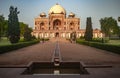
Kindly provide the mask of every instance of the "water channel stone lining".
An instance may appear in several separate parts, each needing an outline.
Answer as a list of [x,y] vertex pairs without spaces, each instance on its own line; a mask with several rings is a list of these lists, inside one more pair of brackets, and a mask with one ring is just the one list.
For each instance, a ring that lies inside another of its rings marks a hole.
[[62,61],[60,52],[59,41],[56,41],[55,49],[52,57],[52,62],[56,61],[54,60],[61,62]]

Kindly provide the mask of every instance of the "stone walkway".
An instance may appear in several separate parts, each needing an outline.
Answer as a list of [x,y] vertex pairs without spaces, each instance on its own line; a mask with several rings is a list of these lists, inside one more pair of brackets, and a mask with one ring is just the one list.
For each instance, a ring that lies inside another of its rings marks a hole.
[[116,54],[106,51],[102,50],[87,46],[77,44],[73,43],[71,43],[68,41],[64,39],[60,39],[58,38],[56,39],[51,39],[50,41],[43,43],[39,43],[35,45],[24,48],[14,51],[9,52],[4,54],[0,54],[0,65],[4,65],[2,66],[9,65],[27,65],[29,62],[34,61],[51,61],[55,48],[56,41],[59,41],[59,45],[61,56],[62,61],[81,61],[87,65],[111,65],[114,67],[110,68],[86,68],[89,73],[88,75],[73,75],[75,74],[69,75],[34,75],[21,75],[22,72],[25,71],[26,68],[0,68],[0,78],[120,78],[120,55]]
[[67,39],[62,39],[56,38],[58,39],[51,39],[50,41],[43,43],[39,43],[35,45],[24,48],[14,51],[3,54],[0,54],[0,65],[27,65],[29,62],[34,61],[51,61],[53,53],[54,53],[55,45],[56,41],[59,41],[60,50],[62,59],[62,61],[81,61],[85,63],[86,64],[97,64],[99,65],[104,64],[115,65],[120,67],[120,55],[119,55],[109,52],[102,50],[87,46],[77,44],[73,44],[66,40]]
[[113,52],[107,52],[109,51],[102,50],[87,46],[77,44],[73,44],[69,43],[60,42],[60,49],[63,62],[64,61],[81,61],[85,63],[85,64],[102,65],[104,64],[111,65],[119,66],[120,68],[120,55],[112,53]]
[[53,53],[55,45],[55,42],[46,42],[44,43],[39,43],[35,45],[24,48],[14,51],[9,52],[4,54],[0,54],[0,65],[27,65],[29,62],[34,61],[51,61],[51,60]]

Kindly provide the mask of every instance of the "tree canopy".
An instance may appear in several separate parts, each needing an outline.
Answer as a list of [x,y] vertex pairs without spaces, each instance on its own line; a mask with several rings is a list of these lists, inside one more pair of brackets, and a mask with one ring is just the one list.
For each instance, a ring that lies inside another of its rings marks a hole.
[[25,28],[29,26],[28,25],[22,22],[19,22],[20,26],[20,36],[23,37],[25,32]]
[[105,35],[106,37],[110,37],[110,35],[115,34],[119,34],[120,30],[119,32],[119,27],[116,20],[114,18],[110,17],[106,17],[101,19],[100,18],[101,30]]
[[32,38],[32,34],[31,36],[32,29],[27,26],[25,26],[23,35],[24,37],[25,42],[26,41],[30,41]]
[[4,23],[5,19],[4,21],[4,16],[2,15],[0,15],[0,39],[2,35],[4,30]]
[[120,22],[120,17],[118,17],[118,21]]
[[88,17],[86,22],[86,26],[85,37],[86,42],[87,41],[91,41],[93,36],[93,31],[92,24],[91,17]]

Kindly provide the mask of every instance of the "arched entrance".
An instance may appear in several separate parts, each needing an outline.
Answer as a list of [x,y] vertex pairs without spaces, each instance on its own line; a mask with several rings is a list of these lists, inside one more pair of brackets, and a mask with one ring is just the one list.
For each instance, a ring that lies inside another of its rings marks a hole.
[[55,35],[55,37],[59,37],[59,32],[56,32]]
[[53,29],[58,30],[61,25],[61,21],[59,19],[55,19],[57,20],[54,20],[53,25]]
[[42,22],[41,21],[39,29],[42,30],[44,30],[44,23]]

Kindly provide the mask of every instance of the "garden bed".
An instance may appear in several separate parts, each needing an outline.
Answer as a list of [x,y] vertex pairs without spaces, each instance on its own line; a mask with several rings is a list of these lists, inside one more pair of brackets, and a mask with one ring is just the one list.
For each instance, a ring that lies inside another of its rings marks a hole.
[[76,40],[77,43],[89,46],[101,49],[113,52],[119,54],[120,54],[120,45],[115,45],[104,43],[97,42],[93,42],[77,39],[79,40]]
[[34,40],[32,41],[25,42],[21,42],[14,44],[4,45],[0,45],[0,54],[10,51],[19,49],[25,47],[38,43],[40,42],[38,40]]

